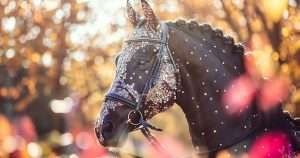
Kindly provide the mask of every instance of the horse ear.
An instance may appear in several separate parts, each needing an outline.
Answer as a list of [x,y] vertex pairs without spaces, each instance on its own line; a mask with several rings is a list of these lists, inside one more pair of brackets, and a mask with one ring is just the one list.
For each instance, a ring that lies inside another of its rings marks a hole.
[[139,22],[140,18],[139,14],[135,11],[129,1],[130,0],[127,0],[127,7],[126,7],[128,19],[134,26],[137,26]]
[[146,22],[147,27],[152,30],[156,30],[157,27],[159,23],[158,20],[155,15],[154,12],[151,7],[146,0],[141,0],[142,8],[145,16]]

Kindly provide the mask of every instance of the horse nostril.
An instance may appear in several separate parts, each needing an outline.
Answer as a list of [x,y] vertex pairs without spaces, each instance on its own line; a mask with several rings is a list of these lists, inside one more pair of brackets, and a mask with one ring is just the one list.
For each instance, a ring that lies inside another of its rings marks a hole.
[[106,121],[108,122],[103,123],[102,127],[102,131],[105,132],[112,132],[113,128],[113,125],[111,121]]

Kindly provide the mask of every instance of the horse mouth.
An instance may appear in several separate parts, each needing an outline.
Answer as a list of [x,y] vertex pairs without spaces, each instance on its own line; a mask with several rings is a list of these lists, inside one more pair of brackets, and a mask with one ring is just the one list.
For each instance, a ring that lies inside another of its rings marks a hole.
[[106,141],[106,140],[102,143],[101,143],[104,147],[108,148],[112,148],[124,146],[122,145],[124,144],[126,139],[127,139],[127,134],[122,134],[121,136],[115,137],[112,139],[110,139]]
[[[128,136],[128,129],[126,128],[124,128],[118,132],[114,132],[107,134],[103,135],[103,133],[99,133],[99,134],[96,132],[98,139],[99,142],[103,147],[108,148],[117,148],[122,146],[125,142]],[[97,135],[101,134],[102,136],[102,138],[101,138]]]

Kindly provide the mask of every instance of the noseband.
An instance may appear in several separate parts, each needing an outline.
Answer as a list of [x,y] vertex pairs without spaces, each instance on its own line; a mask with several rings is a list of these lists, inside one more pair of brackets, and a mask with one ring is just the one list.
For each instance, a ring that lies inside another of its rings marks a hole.
[[[142,38],[131,39],[124,42],[127,42],[125,43],[138,42],[143,42],[156,43],[160,44],[159,51],[156,55],[156,58],[150,70],[150,74],[144,86],[142,93],[137,100],[137,102],[124,97],[118,94],[114,93],[111,92],[107,94],[105,98],[107,99],[116,101],[121,102],[128,106],[133,110],[129,112],[128,117],[127,123],[137,127],[136,129],[140,129],[141,131],[146,137],[150,142],[151,144],[156,143],[153,145],[157,146],[160,146],[156,140],[151,134],[149,128],[154,130],[161,131],[161,129],[159,129],[151,125],[145,121],[142,113],[141,110],[146,99],[146,97],[149,91],[154,85],[155,80],[159,74],[160,66],[161,68],[162,58],[165,52],[166,52],[173,65],[175,72],[177,71],[175,63],[168,47],[168,33],[169,33],[167,24],[163,23],[161,23],[161,32],[160,39]],[[138,115],[139,120],[135,122],[132,118],[137,115]]]

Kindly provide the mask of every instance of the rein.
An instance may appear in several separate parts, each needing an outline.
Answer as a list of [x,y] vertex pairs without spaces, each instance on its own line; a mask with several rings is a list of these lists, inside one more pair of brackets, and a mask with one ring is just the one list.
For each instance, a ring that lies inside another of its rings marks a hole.
[[[159,72],[162,60],[162,58],[165,49],[167,54],[171,60],[172,64],[174,67],[175,71],[177,71],[175,63],[173,58],[168,47],[168,28],[167,24],[163,23],[161,23],[161,31],[160,40],[147,38],[143,38],[131,39],[124,42],[128,42],[126,43],[135,42],[140,42],[159,43],[160,47],[159,51],[156,55],[155,63],[152,66],[150,71],[150,75],[143,89],[142,93],[137,100],[137,102],[124,97],[120,95],[115,93],[111,93],[107,94],[105,98],[123,103],[129,107],[133,110],[128,113],[128,118],[127,123],[132,125],[136,127],[137,131],[139,129],[153,147],[161,153],[165,154],[165,156],[170,157],[171,157],[164,149],[163,147],[158,141],[151,133],[151,130],[159,131],[163,131],[160,129],[148,123],[144,118],[141,111],[143,104],[145,103],[146,97],[149,91],[154,85],[155,79]],[[134,122],[132,118],[133,118],[134,114],[138,114],[139,118],[138,121]]]

